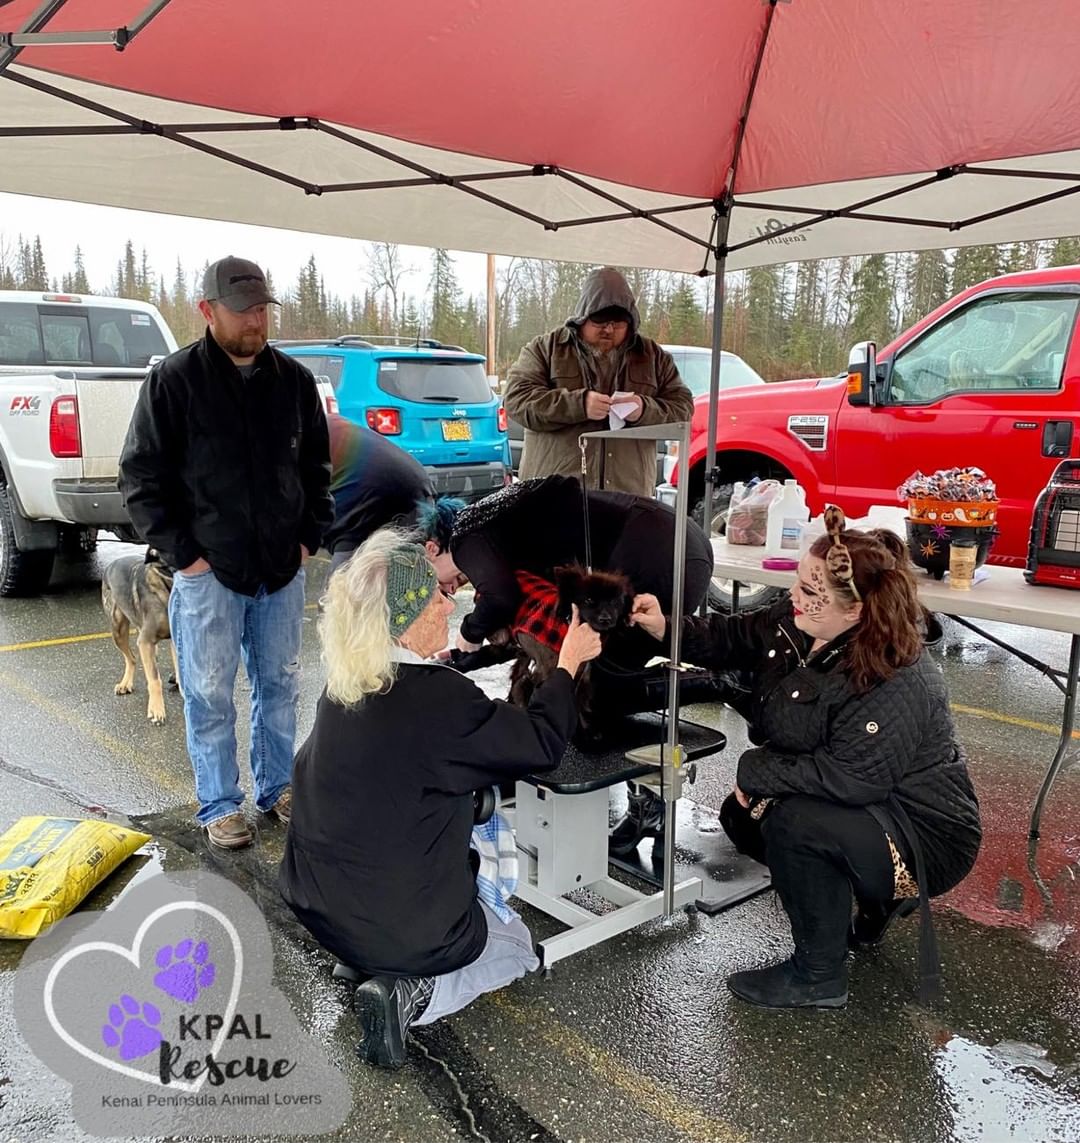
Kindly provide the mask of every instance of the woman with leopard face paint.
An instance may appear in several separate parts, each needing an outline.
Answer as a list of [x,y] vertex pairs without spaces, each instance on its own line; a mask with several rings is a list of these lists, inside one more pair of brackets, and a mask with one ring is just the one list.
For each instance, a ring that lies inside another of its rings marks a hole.
[[[953,727],[944,680],[925,648],[925,634],[936,622],[922,609],[904,542],[889,531],[846,531],[840,509],[826,510],[826,532],[802,559],[790,599],[758,611],[683,620],[682,659],[714,669],[742,668],[754,681],[745,701],[735,704],[748,721],[752,747],[740,757],[735,789],[721,808],[721,822],[739,851],[767,865],[791,924],[795,952],[781,963],[729,976],[728,987],[741,999],[766,1008],[841,1007],[847,1002],[847,952],[881,942],[889,923],[921,907],[920,960],[923,999],[933,996],[940,976],[928,901],[958,884],[973,866],[981,838],[978,804]],[[638,596],[630,621],[666,642],[668,622],[654,597]]]

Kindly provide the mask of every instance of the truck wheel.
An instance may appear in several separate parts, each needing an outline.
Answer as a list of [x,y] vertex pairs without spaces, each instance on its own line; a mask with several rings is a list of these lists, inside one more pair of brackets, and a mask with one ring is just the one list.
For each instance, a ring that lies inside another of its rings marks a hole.
[[51,575],[55,551],[50,549],[24,552],[16,547],[13,516],[16,510],[10,499],[7,488],[0,483],[0,597],[36,595],[47,587]]
[[[739,581],[738,604],[740,610],[770,605],[784,594],[783,589],[761,584],[744,583]],[[710,609],[724,613],[732,611],[733,591],[733,580],[715,576],[709,585],[708,602]],[[716,489],[712,506],[712,534],[723,535],[726,529],[726,514],[733,490],[733,484],[724,484]],[[693,504],[691,515],[700,524],[703,518],[704,500],[703,496]]]

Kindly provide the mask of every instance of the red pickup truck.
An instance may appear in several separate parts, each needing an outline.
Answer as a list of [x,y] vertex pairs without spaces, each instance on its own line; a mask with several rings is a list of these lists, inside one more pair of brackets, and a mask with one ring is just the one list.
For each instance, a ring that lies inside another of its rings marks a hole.
[[[763,387],[722,391],[719,399],[716,514],[726,508],[734,482],[755,477],[797,478],[815,515],[829,502],[838,503],[851,518],[864,515],[871,504],[897,504],[896,488],[917,468],[925,472],[956,466],[978,466],[996,481],[1000,499],[998,538],[989,562],[1018,566],[1025,563],[1034,500],[1061,459],[1078,455],[1080,415],[1080,339],[1074,336],[1080,299],[1080,265],[1014,274],[979,283],[950,300],[877,353],[870,342],[854,347],[850,372],[839,377],[774,383]],[[657,494],[666,501],[685,470],[690,480],[690,504],[699,505],[704,490],[708,398],[696,399],[689,456],[676,465],[670,486],[661,486]],[[872,375],[866,362],[876,360]]]

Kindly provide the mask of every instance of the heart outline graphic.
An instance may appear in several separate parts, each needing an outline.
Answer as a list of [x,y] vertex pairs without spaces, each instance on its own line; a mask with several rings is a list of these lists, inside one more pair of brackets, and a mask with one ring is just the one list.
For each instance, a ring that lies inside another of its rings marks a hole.
[[[233,947],[234,959],[233,980],[224,1014],[223,1024],[211,1046],[209,1054],[215,1058],[223,1044],[233,1019],[238,1001],[243,971],[243,953],[238,932],[228,917],[214,907],[197,901],[170,902],[154,910],[140,925],[129,949],[111,942],[96,941],[78,945],[66,951],[50,969],[44,988],[44,1006],[49,1025],[65,1043],[80,1054],[96,1063],[129,1077],[166,1087],[156,1073],[147,1073],[118,1062],[91,1049],[74,1038],[63,1026],[56,1013],[53,1001],[53,992],[56,979],[63,968],[77,957],[92,951],[104,951],[117,953],[141,969],[140,949],[147,930],[163,916],[179,910],[203,912],[219,922],[228,934]],[[172,1080],[168,1086],[184,1092],[197,1093],[205,1083],[209,1074],[205,1069],[196,1081]]]

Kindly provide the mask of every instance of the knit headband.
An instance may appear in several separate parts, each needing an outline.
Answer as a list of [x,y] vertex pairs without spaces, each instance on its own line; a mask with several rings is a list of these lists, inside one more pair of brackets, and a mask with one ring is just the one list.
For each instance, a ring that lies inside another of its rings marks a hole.
[[399,639],[425,609],[437,591],[437,577],[423,547],[417,544],[402,544],[390,553],[387,570],[387,601],[390,613],[390,628],[392,636]]

